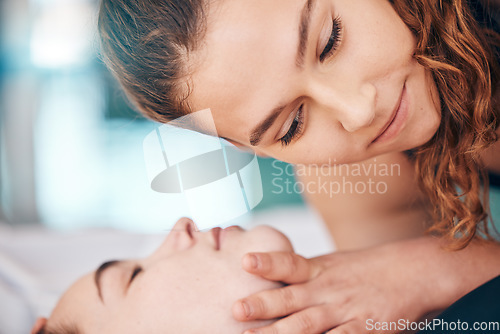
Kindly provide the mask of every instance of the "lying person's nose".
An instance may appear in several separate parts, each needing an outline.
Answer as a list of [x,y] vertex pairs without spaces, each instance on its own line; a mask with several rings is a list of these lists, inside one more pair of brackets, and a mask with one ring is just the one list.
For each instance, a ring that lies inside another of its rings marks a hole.
[[167,255],[173,252],[180,251],[187,249],[191,247],[196,243],[196,239],[195,234],[198,230],[195,224],[191,219],[187,218],[182,218],[177,221],[168,235],[165,240],[155,252],[152,256],[161,255]]

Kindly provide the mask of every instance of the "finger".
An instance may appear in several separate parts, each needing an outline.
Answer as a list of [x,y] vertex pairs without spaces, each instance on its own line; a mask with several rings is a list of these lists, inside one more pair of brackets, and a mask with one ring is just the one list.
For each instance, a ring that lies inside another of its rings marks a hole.
[[295,313],[272,324],[272,325],[244,332],[244,334],[315,334],[322,333],[340,323],[335,312],[331,306],[323,305],[306,309],[297,313]]
[[286,316],[290,314],[304,309],[313,305],[312,300],[312,294],[306,289],[304,285],[291,285],[282,288],[263,291],[257,293],[236,302],[233,306],[233,315],[236,320],[243,321],[271,319]]
[[279,281],[290,284],[302,283],[310,280],[318,275],[320,271],[319,266],[314,261],[305,259],[305,258],[292,252],[272,252],[270,253],[249,253],[244,256],[242,261],[243,269],[255,275],[258,275],[268,280]]
[[368,333],[367,329],[366,328],[361,321],[354,320],[349,322],[348,322],[337,327],[327,332],[327,334],[359,334]]

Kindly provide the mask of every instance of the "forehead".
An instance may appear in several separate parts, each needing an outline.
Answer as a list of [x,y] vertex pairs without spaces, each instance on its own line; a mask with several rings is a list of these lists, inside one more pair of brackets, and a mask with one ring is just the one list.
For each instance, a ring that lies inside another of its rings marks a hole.
[[234,124],[248,123],[253,125],[262,119],[262,112],[267,112],[282,102],[276,97],[287,95],[290,85],[290,76],[295,70],[295,58],[298,41],[298,24],[301,10],[306,0],[256,0],[252,1],[242,0],[218,2],[210,9],[207,20],[207,31],[203,45],[198,54],[200,59],[192,77],[192,93],[189,101],[194,111],[209,108],[211,109],[218,127],[219,135],[232,138],[241,136],[241,129],[235,130]]

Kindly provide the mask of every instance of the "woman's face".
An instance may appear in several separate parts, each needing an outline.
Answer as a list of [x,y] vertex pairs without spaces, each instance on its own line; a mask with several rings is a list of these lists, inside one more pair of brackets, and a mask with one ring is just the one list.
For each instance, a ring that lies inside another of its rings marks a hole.
[[246,273],[241,267],[241,259],[246,252],[291,251],[292,247],[287,238],[276,230],[266,227],[259,227],[247,232],[235,227],[221,230],[219,235],[213,231],[206,233],[195,232],[194,224],[188,219],[180,219],[164,242],[150,257],[141,260],[123,261],[109,266],[101,272],[96,285],[95,272],[83,277],[70,288],[61,299],[48,322],[49,327],[61,323],[74,323],[85,333],[231,333],[242,332],[256,323],[239,323],[233,319],[231,311],[232,304],[237,300],[257,291],[278,287],[276,283],[270,282]]
[[192,92],[189,101],[193,110],[211,108],[219,135],[264,154],[292,163],[347,163],[360,161],[385,153],[408,150],[426,143],[436,131],[440,123],[439,100],[436,87],[429,73],[412,58],[416,43],[415,38],[387,0],[234,0],[230,1],[215,1],[208,13],[207,33],[202,46],[194,56],[195,67],[191,81]]

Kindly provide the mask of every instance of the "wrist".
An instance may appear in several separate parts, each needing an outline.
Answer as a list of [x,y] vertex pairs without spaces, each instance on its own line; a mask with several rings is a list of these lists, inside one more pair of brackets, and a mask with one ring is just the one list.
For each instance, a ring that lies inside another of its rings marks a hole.
[[428,237],[422,237],[415,239],[400,241],[383,246],[383,256],[393,259],[396,270],[395,274],[398,281],[405,285],[404,295],[400,298],[404,298],[403,303],[406,309],[406,313],[414,320],[420,319],[425,315],[443,309],[450,299],[454,289],[450,282],[440,277],[439,270],[436,270],[434,258],[436,250],[436,241]]

